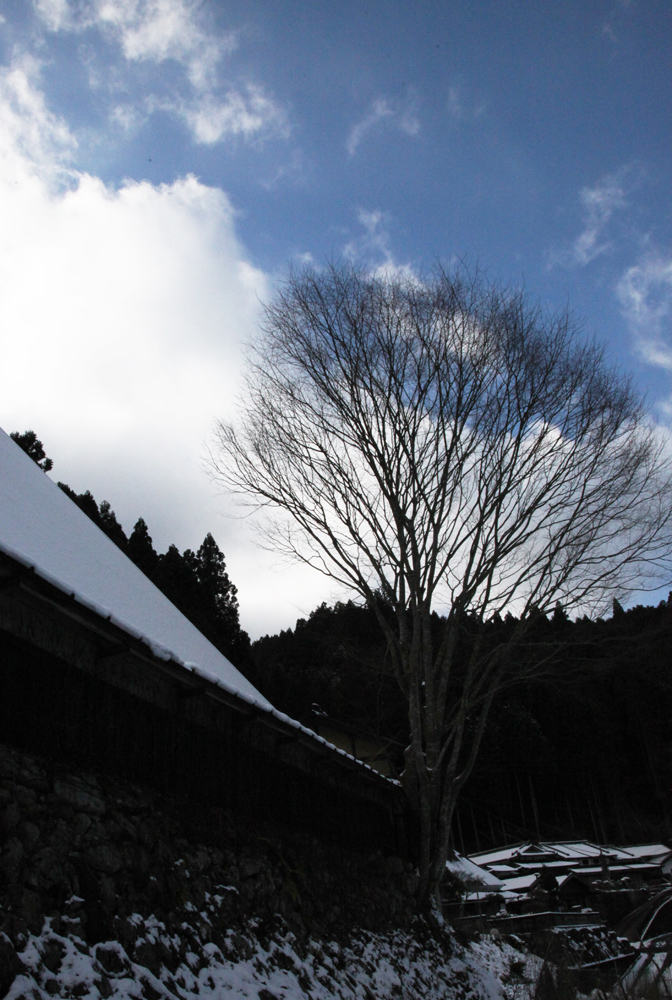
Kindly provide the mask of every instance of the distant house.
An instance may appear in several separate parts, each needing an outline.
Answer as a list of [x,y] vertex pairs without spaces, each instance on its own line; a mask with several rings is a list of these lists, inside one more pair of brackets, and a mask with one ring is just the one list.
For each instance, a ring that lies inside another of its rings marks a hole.
[[4,432],[0,431],[0,740],[50,758],[114,772],[180,796],[196,798],[211,805],[242,810],[313,831],[318,836],[361,848],[403,853],[408,849],[405,799],[399,786],[274,708]]
[[[609,922],[615,922],[632,909],[645,897],[670,884],[668,879],[672,861],[672,850],[665,844],[656,843],[629,847],[602,846],[586,841],[565,841],[561,842],[526,842],[475,854],[458,861],[463,867],[469,865],[470,880],[466,880],[467,892],[463,901],[463,911],[482,912],[501,912],[505,909],[513,915],[537,909],[543,899],[543,907],[565,911],[573,909],[598,909]],[[475,885],[474,869],[483,873],[482,885]],[[448,868],[452,874],[459,874],[458,862],[449,862]],[[485,876],[496,880],[495,884],[486,882]]]

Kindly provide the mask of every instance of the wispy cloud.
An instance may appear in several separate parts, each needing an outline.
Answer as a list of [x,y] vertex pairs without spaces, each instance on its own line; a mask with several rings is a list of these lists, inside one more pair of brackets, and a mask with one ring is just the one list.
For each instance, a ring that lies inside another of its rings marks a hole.
[[273,134],[285,137],[290,133],[285,111],[266,95],[262,88],[250,84],[243,89],[230,89],[221,97],[209,94],[181,106],[180,112],[190,128],[196,141],[205,144],[215,144],[225,136],[241,136],[245,139],[264,137]]
[[392,218],[389,213],[379,210],[368,210],[360,208],[357,213],[357,220],[363,231],[343,247],[343,253],[346,258],[357,262],[366,261],[373,273],[389,276],[408,277],[415,277],[412,267],[407,264],[400,264],[395,260],[389,228]]
[[461,85],[457,84],[449,87],[446,105],[450,119],[454,122],[460,122],[466,120],[478,119],[485,113],[487,105],[483,102],[479,102],[475,101],[473,95],[465,94],[464,89]]
[[23,54],[17,57],[11,65],[0,69],[0,149],[5,177],[10,171],[16,174],[15,181],[24,174],[28,163],[33,174],[38,174],[51,184],[66,181],[70,175],[69,163],[77,144],[65,121],[52,113],[47,106],[42,92],[39,88],[41,65],[34,57]]
[[[197,143],[214,144],[230,136],[259,140],[271,135],[287,135],[288,129],[285,111],[257,84],[251,83],[240,85],[222,76],[222,64],[238,45],[235,32],[216,32],[206,20],[203,8],[194,0],[94,0],[78,4],[70,0],[34,0],[36,10],[48,31],[76,32],[95,27],[118,46],[127,63],[151,62],[158,64],[171,61],[181,66],[185,74],[187,87],[180,95],[145,94],[144,107],[150,111],[158,109],[174,113],[186,123]],[[119,104],[111,111],[112,119],[123,126],[136,120],[127,106],[121,112]]]
[[627,208],[629,204],[627,197],[634,186],[638,177],[638,170],[631,165],[626,165],[614,173],[603,175],[594,186],[582,188],[578,196],[583,210],[583,229],[570,245],[564,248],[551,250],[548,254],[548,267],[561,266],[567,268],[584,267],[600,256],[613,250],[613,239],[609,234],[610,227],[616,214]]
[[569,267],[585,266],[601,255],[611,250],[612,244],[606,236],[606,231],[615,213],[627,206],[625,183],[628,169],[624,168],[616,173],[604,175],[593,187],[584,187],[580,193],[580,200],[583,208],[584,228],[568,250],[561,254],[557,262]]
[[638,350],[647,362],[672,372],[672,255],[654,253],[646,256],[642,261],[628,269],[617,284],[617,295],[624,315],[635,338]]
[[385,98],[379,98],[373,101],[367,114],[351,128],[346,144],[346,148],[350,157],[354,156],[365,137],[382,124],[386,122],[408,136],[416,136],[420,130],[420,122],[417,114],[415,98],[411,95],[405,105],[397,106]]
[[216,68],[223,56],[235,49],[236,41],[234,33],[213,33],[202,21],[203,16],[199,4],[190,0],[90,0],[84,3],[76,3],[71,0],[35,0],[35,9],[49,31],[79,31],[96,26],[118,41],[127,60],[134,61],[148,60],[159,63],[171,59],[184,66],[193,85],[201,90],[214,84]]
[[609,42],[614,50],[620,45],[620,31],[625,14],[629,11],[632,5],[630,0],[616,0],[616,1],[602,25],[602,36]]

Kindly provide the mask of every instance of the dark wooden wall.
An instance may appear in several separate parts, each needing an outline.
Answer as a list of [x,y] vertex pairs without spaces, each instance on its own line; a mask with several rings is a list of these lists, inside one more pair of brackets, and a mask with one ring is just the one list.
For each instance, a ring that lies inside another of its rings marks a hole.
[[378,850],[388,854],[411,855],[408,821],[398,788],[372,783],[367,787],[366,776],[351,773],[331,755],[307,754],[306,748],[299,768],[274,751],[280,739],[289,742],[290,737],[274,734],[255,718],[218,705],[216,728],[195,724],[185,712],[165,710],[5,632],[0,632],[0,740],[61,763],[115,774],[176,797],[244,812],[313,833],[318,839],[367,852]]

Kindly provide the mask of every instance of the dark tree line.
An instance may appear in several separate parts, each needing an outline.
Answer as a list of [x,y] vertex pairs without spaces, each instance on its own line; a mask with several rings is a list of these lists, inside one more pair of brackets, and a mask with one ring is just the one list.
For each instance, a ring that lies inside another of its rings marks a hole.
[[[99,504],[89,490],[79,494],[64,483],[59,482],[58,486],[138,567],[214,645],[238,666],[245,668],[250,657],[250,642],[247,633],[240,627],[237,591],[226,570],[225,558],[212,535],[208,533],[197,552],[187,549],[182,553],[172,544],[164,554],[156,551],[145,520],[139,517],[130,535],[126,535],[108,501],[104,500]],[[10,437],[46,472],[53,468],[53,461],[46,457],[43,445],[34,432],[30,430],[23,433],[13,432]]]
[[[453,844],[469,852],[527,838],[568,839],[584,837],[603,842],[632,843],[671,837],[672,769],[672,597],[654,608],[640,605],[625,612],[615,600],[611,619],[571,621],[559,606],[551,616],[541,616],[519,655],[547,659],[547,675],[503,690],[496,701],[477,762],[453,821]],[[253,643],[254,683],[280,709],[308,722],[314,704],[334,720],[385,742],[398,769],[404,766],[402,751],[409,737],[403,702],[388,668],[386,648],[372,611],[349,601],[330,608],[323,604],[293,628]],[[516,627],[514,617],[488,622],[489,642],[500,641],[503,633]],[[466,627],[462,639],[466,649],[474,639],[475,624]]]

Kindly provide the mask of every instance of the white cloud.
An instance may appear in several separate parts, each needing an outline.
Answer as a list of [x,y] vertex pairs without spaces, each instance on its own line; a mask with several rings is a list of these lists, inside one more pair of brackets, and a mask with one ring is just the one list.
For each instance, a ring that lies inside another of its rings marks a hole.
[[358,223],[364,228],[364,235],[355,240],[348,243],[344,249],[345,255],[350,258],[361,256],[362,252],[377,252],[386,257],[390,257],[390,235],[386,227],[390,220],[389,214],[379,210],[368,210],[360,208],[357,214]]
[[42,19],[47,28],[52,31],[59,31],[71,22],[71,13],[69,0],[34,0],[34,7],[37,13]]
[[190,127],[196,141],[205,144],[213,144],[221,140],[223,136],[241,136],[247,140],[272,133],[285,136],[289,133],[286,117],[282,109],[263,93],[261,88],[250,85],[243,91],[231,90],[222,98],[209,95],[190,104],[181,105],[180,112]]
[[416,136],[420,129],[420,124],[415,107],[415,100],[411,97],[403,107],[397,107],[385,98],[380,98],[374,101],[365,117],[351,128],[346,144],[347,151],[350,156],[354,156],[358,148],[367,135],[381,123],[387,121],[399,130],[410,136]]
[[[163,97],[153,94],[146,96],[143,107],[151,112],[158,109],[175,113],[185,121],[198,143],[213,144],[231,136],[258,140],[269,135],[286,135],[288,131],[285,112],[258,84],[234,85],[219,78],[222,60],[238,46],[235,33],[215,32],[207,22],[200,4],[193,0],[90,0],[77,4],[71,0],[35,0],[36,9],[47,30],[75,32],[95,27],[118,44],[127,63],[147,61],[159,64],[171,60],[182,66],[187,76],[187,87],[180,96]],[[110,109],[110,119],[123,127],[132,127],[140,116],[137,108],[116,104]],[[100,70],[89,67],[100,87]]]
[[110,502],[128,531],[140,515],[147,519],[157,548],[197,546],[208,530],[218,538],[239,591],[244,625],[256,633],[286,627],[296,616],[297,602],[305,614],[316,598],[315,579],[294,575],[280,579],[269,567],[270,559],[255,551],[241,524],[217,517],[225,502],[217,497],[200,464],[215,418],[230,415],[240,362],[240,342],[253,334],[268,287],[268,277],[250,263],[235,231],[235,212],[225,193],[187,176],[164,186],[128,181],[118,188],[107,187],[99,178],[69,169],[66,185],[52,183],[73,143],[65,123],[50,112],[40,92],[35,67],[22,63],[1,72],[0,86],[0,425],[7,431],[34,428],[55,461],[54,476]]
[[200,91],[214,85],[217,66],[221,58],[235,47],[235,36],[229,33],[216,36],[200,23],[198,4],[182,0],[97,0],[97,22],[114,30],[117,34],[126,58],[130,60],[151,60],[157,62],[173,59],[185,66],[191,83]]
[[50,31],[79,31],[96,26],[105,31],[118,41],[127,60],[149,60],[159,63],[171,58],[184,66],[193,85],[199,89],[205,89],[213,84],[217,65],[223,56],[235,48],[236,42],[234,33],[214,34],[203,21],[200,4],[191,0],[85,0],[79,3],[68,0],[34,0],[36,12]]
[[16,184],[30,164],[32,172],[37,170],[52,183],[64,180],[68,174],[66,165],[77,144],[65,122],[47,109],[43,94],[38,88],[40,68],[39,63],[32,57],[22,55],[10,66],[0,68],[0,164],[5,179],[13,178]]
[[449,117],[453,123],[471,122],[476,121],[485,115],[488,109],[488,102],[460,84],[454,84],[449,87],[446,102],[446,106]]
[[388,228],[391,218],[390,214],[379,210],[368,210],[360,208],[357,214],[358,221],[365,233],[345,244],[343,251],[344,257],[356,262],[367,261],[373,273],[390,278],[415,278],[415,273],[409,264],[400,264],[395,260],[391,244],[391,238]]
[[628,269],[617,284],[617,295],[624,314],[636,339],[638,349],[647,362],[672,372],[672,257],[659,254],[650,254],[644,260]]
[[632,171],[632,167],[625,167],[615,173],[605,175],[592,187],[583,187],[579,196],[583,208],[584,228],[568,249],[558,252],[552,252],[549,256],[549,266],[558,265],[570,268],[587,265],[599,256],[611,250],[613,245],[611,241],[605,237],[605,233],[615,213],[627,206],[626,193],[626,179]]
[[457,120],[461,119],[463,115],[463,109],[462,98],[458,87],[449,87],[447,104],[450,117]]

